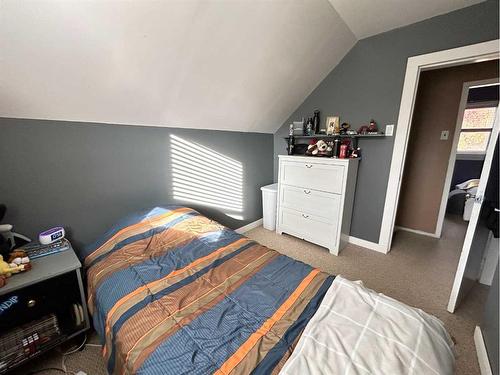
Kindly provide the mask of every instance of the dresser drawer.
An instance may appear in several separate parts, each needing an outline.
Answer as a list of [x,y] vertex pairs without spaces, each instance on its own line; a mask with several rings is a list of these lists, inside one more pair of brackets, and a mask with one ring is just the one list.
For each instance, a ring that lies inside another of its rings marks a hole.
[[338,165],[331,165],[311,162],[293,161],[285,161],[281,163],[280,178],[282,183],[303,188],[317,190],[339,194],[342,193],[344,166]]
[[303,213],[292,209],[282,208],[280,212],[280,230],[306,240],[331,249],[337,246],[337,226],[318,216]]
[[341,196],[336,194],[322,192],[320,191],[285,185],[282,185],[280,194],[281,204],[284,207],[296,210],[308,214],[319,216],[326,219],[329,223],[336,224],[340,213],[340,206]]

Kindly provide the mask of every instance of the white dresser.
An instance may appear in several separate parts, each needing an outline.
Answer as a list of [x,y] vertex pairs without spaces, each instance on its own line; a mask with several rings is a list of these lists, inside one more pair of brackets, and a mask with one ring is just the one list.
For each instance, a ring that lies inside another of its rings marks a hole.
[[277,234],[287,233],[327,248],[332,254],[337,255],[347,242],[350,231],[351,216],[354,197],[359,159],[338,159],[280,155],[279,161],[277,223]]

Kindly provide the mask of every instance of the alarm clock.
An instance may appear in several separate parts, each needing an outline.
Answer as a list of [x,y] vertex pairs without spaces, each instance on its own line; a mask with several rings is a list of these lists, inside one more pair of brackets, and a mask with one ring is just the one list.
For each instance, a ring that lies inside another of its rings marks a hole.
[[47,245],[56,241],[59,240],[63,239],[65,235],[65,231],[63,227],[55,227],[40,233],[38,237],[39,241],[42,245]]

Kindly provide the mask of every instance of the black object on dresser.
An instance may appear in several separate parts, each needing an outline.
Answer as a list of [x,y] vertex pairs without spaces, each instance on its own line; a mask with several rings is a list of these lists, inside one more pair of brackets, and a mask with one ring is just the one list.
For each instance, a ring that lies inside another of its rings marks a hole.
[[32,260],[32,270],[11,276],[6,286],[0,288],[0,375],[30,359],[89,329],[90,326],[81,274],[81,264],[72,248],[65,251]]

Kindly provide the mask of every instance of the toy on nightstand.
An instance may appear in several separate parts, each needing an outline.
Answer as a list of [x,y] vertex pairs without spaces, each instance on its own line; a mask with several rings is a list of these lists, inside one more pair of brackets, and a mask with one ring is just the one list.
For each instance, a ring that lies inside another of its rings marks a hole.
[[29,258],[24,251],[15,250],[9,255],[8,262],[4,260],[2,255],[0,255],[0,288],[4,286],[7,282],[7,278],[18,272],[27,271],[31,269],[31,264]]

